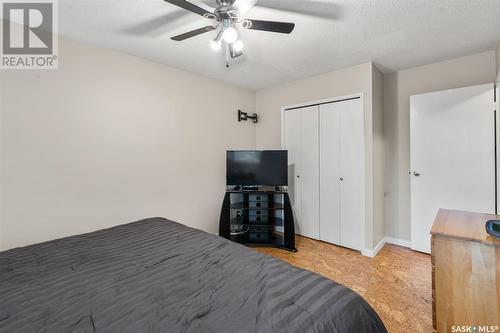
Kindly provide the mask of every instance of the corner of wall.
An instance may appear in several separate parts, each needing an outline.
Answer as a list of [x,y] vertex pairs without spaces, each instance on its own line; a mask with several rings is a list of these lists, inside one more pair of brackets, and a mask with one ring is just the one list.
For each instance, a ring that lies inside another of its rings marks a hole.
[[495,53],[496,67],[496,82],[500,82],[500,37],[497,42]]
[[398,236],[396,223],[397,219],[398,195],[397,196],[398,186],[397,177],[393,176],[397,174],[397,126],[398,122],[397,105],[397,84],[398,76],[396,72],[383,75],[383,102],[384,124],[385,154],[385,172],[384,176],[385,180],[384,197],[384,213],[385,217],[384,226],[386,236],[393,237]]
[[500,64],[500,52],[499,47],[497,43],[497,55],[494,50],[406,69],[384,75],[384,130],[386,141],[386,193],[385,202],[386,236],[405,241],[410,241],[411,217],[411,188],[408,173],[411,167],[410,162],[410,112],[409,99],[410,95],[487,83],[492,83],[498,73],[493,73]]
[[[0,251],[4,251],[3,243],[4,245],[3,236],[3,218],[2,209],[3,203],[2,196],[3,188],[2,184],[3,180],[2,164],[1,161],[3,161],[2,144],[2,137],[0,134]],[[3,80],[2,76],[4,71],[0,70],[0,101],[3,99],[2,92],[2,88]],[[2,104],[0,103],[0,133],[2,133]]]
[[385,150],[386,140],[384,130],[384,99],[383,74],[373,62],[372,64],[372,112],[373,160],[373,224],[372,245],[380,243],[385,235],[384,193],[385,191],[385,177],[384,173],[385,167]]

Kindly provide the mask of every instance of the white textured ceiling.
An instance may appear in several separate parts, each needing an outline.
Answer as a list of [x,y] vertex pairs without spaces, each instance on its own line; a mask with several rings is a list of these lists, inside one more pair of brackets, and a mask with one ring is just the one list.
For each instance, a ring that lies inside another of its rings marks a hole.
[[[170,41],[171,36],[210,24],[212,21],[185,11],[161,0],[60,0],[60,31],[62,35],[120,51],[221,80],[254,90],[370,61],[374,61],[383,71],[388,72],[494,49],[500,33],[500,0],[372,0],[260,0],[259,4],[266,7],[256,6],[248,11],[243,17],[256,19],[295,22],[297,27],[291,35],[286,35],[248,30],[240,31],[241,40],[245,43],[245,55],[241,57],[227,70],[224,65],[224,54],[213,51],[208,42],[217,32],[212,32],[181,42]],[[191,1],[209,10],[207,5],[200,0]]]

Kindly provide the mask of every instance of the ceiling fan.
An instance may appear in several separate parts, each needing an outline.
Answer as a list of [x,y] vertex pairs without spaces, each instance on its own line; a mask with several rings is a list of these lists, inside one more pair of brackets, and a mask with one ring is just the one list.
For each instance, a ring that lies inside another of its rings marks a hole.
[[217,7],[213,13],[210,12],[185,0],[163,0],[169,3],[212,20],[217,21],[212,25],[210,25],[178,35],[170,38],[175,41],[181,41],[211,31],[218,30],[218,34],[211,42],[213,48],[218,49],[225,48],[226,54],[226,67],[229,67],[230,58],[237,58],[243,54],[243,44],[238,35],[238,27],[246,29],[273,32],[278,33],[289,34],[294,30],[295,24],[293,23],[270,21],[266,21],[242,18],[242,15],[249,9],[256,4],[257,0],[214,0]]

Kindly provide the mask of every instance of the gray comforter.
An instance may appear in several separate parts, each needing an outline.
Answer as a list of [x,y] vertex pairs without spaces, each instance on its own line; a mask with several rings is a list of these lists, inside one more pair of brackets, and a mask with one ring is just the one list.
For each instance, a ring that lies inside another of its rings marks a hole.
[[292,267],[286,263],[216,236],[160,218],[152,218],[87,234],[79,235],[6,251],[0,253],[0,332],[7,332],[264,332],[387,332],[378,316],[362,298],[348,288],[308,271]]

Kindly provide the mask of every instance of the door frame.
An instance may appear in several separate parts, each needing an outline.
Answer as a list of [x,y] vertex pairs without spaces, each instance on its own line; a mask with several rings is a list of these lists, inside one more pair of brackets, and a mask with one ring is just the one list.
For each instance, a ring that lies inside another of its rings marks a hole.
[[443,89],[434,90],[425,92],[417,93],[409,96],[409,112],[410,116],[409,131],[409,168],[408,172],[409,178],[409,219],[410,233],[409,248],[414,251],[420,252],[420,250],[413,248],[413,239],[412,230],[414,221],[413,220],[413,197],[412,174],[415,170],[415,168],[412,164],[412,155],[413,151],[412,142],[412,129],[411,116],[412,112],[411,107],[411,97],[416,96],[449,91],[460,89],[484,86],[493,85],[493,97],[492,95],[493,106],[492,110],[494,117],[494,160],[493,158],[495,175],[494,178],[494,210],[493,214],[498,214],[500,209],[500,199],[498,193],[500,183],[500,179],[497,177],[500,175],[499,156],[500,134],[499,130],[500,126],[500,122],[498,110],[500,104],[498,100],[499,94],[499,87],[494,83],[483,83],[479,84],[476,84]]
[[[298,108],[323,104],[338,102],[349,99],[360,98],[363,108],[363,112],[365,115],[364,100],[364,93],[356,93],[354,94],[346,95],[334,97],[318,100],[310,101],[294,104],[283,106],[280,108],[281,140],[281,148],[283,148],[285,142],[284,123],[284,119],[285,111],[289,109]],[[365,131],[366,129],[365,124],[366,120],[364,123]]]
[[[285,120],[285,114],[286,110],[311,106],[339,102],[351,99],[360,99],[362,107],[363,116],[363,125],[364,131],[363,131],[365,155],[363,168],[365,176],[364,184],[365,188],[365,193],[363,201],[364,221],[361,226],[362,239],[360,252],[364,254],[372,250],[366,249],[366,235],[367,225],[369,222],[368,215],[366,209],[367,196],[369,191],[367,191],[366,166],[366,113],[364,101],[364,93],[353,93],[355,94],[344,95],[323,99],[310,101],[294,104],[282,106],[280,110],[280,119],[281,141],[281,148],[284,149],[285,143],[285,128],[284,124]],[[319,177],[321,180],[321,174],[319,171]],[[373,224],[373,217],[370,219]],[[318,185],[318,191],[319,189],[319,183]]]
[[495,156],[496,178],[495,190],[496,200],[496,212],[497,216],[500,212],[500,197],[499,193],[500,187],[500,130],[500,86],[499,88],[500,81],[495,83],[494,84],[494,111],[496,123],[495,124]]

